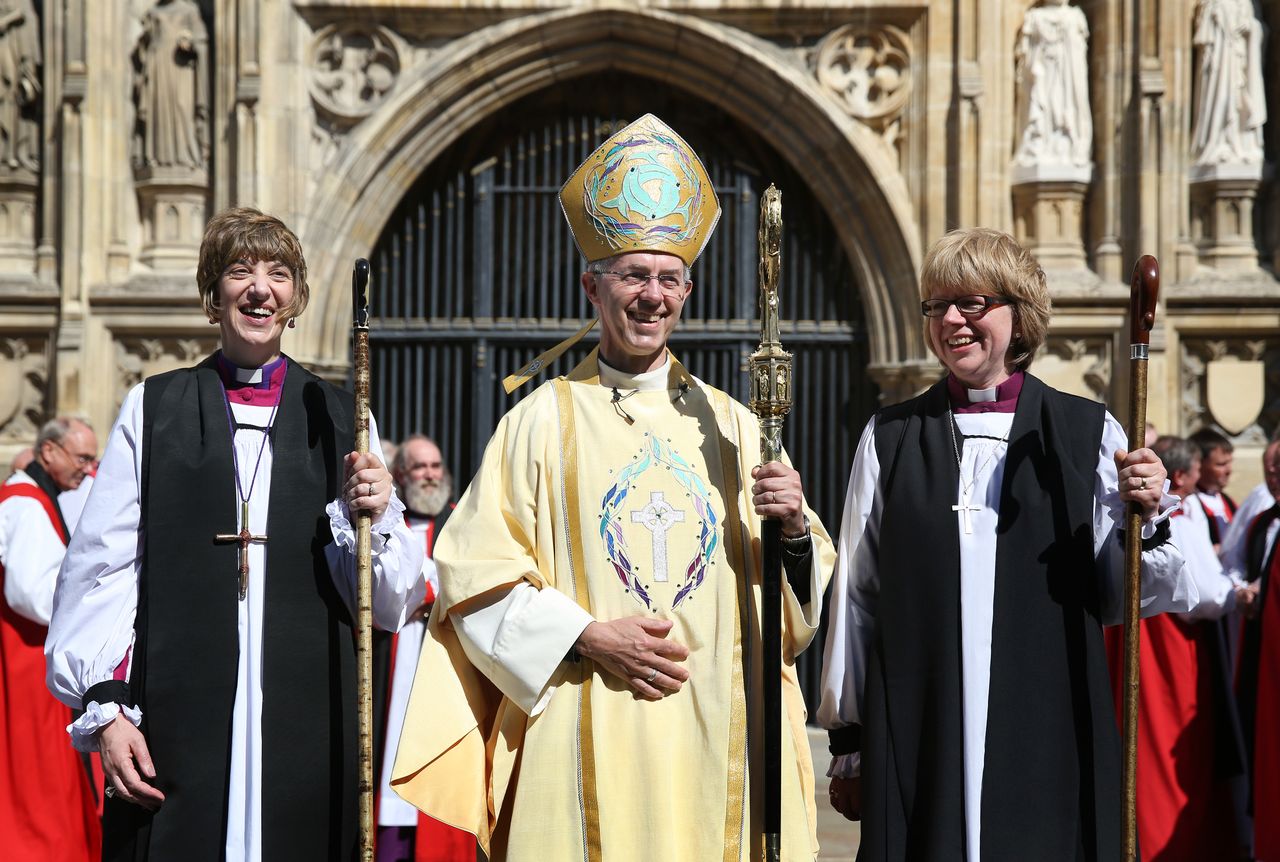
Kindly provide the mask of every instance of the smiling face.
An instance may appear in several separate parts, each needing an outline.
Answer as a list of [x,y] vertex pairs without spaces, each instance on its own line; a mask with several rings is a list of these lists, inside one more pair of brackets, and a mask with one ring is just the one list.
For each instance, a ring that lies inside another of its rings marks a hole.
[[[1012,342],[1016,312],[1011,305],[990,306],[982,314],[969,318],[963,316],[953,303],[942,318],[928,318],[927,332],[930,347],[951,373],[969,389],[987,389],[999,385],[1012,374],[1013,368],[1009,361],[1009,349]],[[935,299],[951,299],[978,291],[965,291],[956,295],[929,297]]]
[[294,298],[294,279],[289,267],[278,261],[253,261],[242,259],[230,262],[218,280],[217,292],[222,349],[228,360],[242,367],[259,367],[279,358],[281,337],[288,320],[286,315]]
[[[611,366],[629,373],[641,373],[658,367],[664,362],[664,351],[692,287],[685,279],[685,265],[678,256],[663,253],[631,252],[611,259],[605,267],[607,273],[584,272],[581,283],[595,308],[601,324],[600,355]],[[672,276],[679,280],[679,287],[665,290],[656,278],[648,278],[643,284],[632,287],[623,283],[623,277],[615,273],[645,276]]]

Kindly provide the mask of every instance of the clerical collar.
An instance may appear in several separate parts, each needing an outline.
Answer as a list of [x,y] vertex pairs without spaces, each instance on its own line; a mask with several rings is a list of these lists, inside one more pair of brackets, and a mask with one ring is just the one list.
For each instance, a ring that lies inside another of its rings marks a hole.
[[947,376],[947,385],[952,409],[955,414],[1000,413],[1015,413],[1018,398],[1024,381],[1024,372],[1018,371],[996,387],[981,390],[967,389],[952,373]]
[[216,357],[216,365],[225,390],[232,402],[255,406],[271,407],[277,403],[279,392],[285,378],[286,360],[284,356],[264,366],[255,368],[242,368],[227,360],[220,351]]
[[611,366],[601,357],[597,357],[600,386],[623,390],[666,390],[668,386],[668,378],[672,356],[667,353],[661,366],[652,370],[636,374],[629,374]]

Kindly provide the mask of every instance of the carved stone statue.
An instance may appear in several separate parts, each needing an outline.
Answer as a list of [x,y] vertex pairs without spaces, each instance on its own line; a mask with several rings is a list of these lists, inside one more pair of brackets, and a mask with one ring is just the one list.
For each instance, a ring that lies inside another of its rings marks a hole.
[[1197,9],[1193,40],[1197,53],[1191,156],[1194,165],[1259,164],[1263,161],[1263,126],[1267,117],[1262,68],[1263,29],[1250,0],[1202,0]]
[[40,137],[38,119],[38,106],[41,89],[40,78],[41,52],[39,23],[30,0],[0,0],[0,170],[26,169],[33,172],[38,170]]
[[1089,32],[1084,12],[1063,0],[1046,0],[1043,4],[1027,11],[1016,46],[1016,78],[1018,90],[1018,143],[1014,158],[1015,164],[1024,167],[1066,167],[1086,169],[1091,166],[1092,120],[1088,89],[1087,47]]
[[160,0],[144,17],[142,35],[134,52],[136,121],[134,163],[137,168],[175,168],[204,169],[208,155],[208,35],[199,10],[194,0]]

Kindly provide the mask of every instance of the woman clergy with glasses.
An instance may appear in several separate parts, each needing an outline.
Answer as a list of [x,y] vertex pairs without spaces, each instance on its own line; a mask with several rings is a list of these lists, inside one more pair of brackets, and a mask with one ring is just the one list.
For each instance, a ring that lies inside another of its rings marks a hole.
[[107,779],[104,830],[104,859],[291,860],[347,859],[355,856],[357,783],[354,535],[348,513],[357,508],[372,512],[373,618],[378,627],[396,630],[424,596],[423,549],[405,525],[371,426],[369,455],[353,454],[353,399],[280,353],[282,335],[307,304],[306,266],[297,237],[279,220],[251,209],[234,209],[211,219],[201,246],[197,282],[205,313],[220,329],[220,350],[199,365],[151,377],[129,392],[108,441],[97,478],[60,573],[46,650],[49,688],[64,702],[86,712],[67,729],[77,749],[100,751]]
[[862,819],[859,860],[1033,859],[1042,862],[1119,859],[1121,844],[1121,751],[1101,627],[1121,620],[1124,502],[1133,501],[1143,509],[1142,613],[1189,610],[1198,599],[1165,522],[1177,499],[1165,495],[1165,469],[1148,448],[1126,453],[1126,434],[1101,404],[1057,391],[1027,372],[1049,326],[1050,302],[1044,273],[1031,255],[1006,234],[984,228],[949,232],[926,254],[920,281],[925,338],[948,374],[920,397],[880,410],[867,425],[855,454],[830,601],[819,720],[831,736],[830,803],[850,819]]

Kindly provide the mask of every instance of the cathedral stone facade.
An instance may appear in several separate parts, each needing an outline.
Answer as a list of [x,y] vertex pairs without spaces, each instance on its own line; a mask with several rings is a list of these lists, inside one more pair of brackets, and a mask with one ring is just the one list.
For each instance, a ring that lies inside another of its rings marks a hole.
[[[947,229],[978,224],[1009,230],[1036,252],[1049,274],[1056,309],[1049,341],[1033,370],[1056,386],[1106,401],[1123,417],[1127,372],[1127,277],[1140,254],[1154,253],[1162,266],[1161,305],[1152,339],[1149,416],[1162,432],[1185,433],[1210,423],[1237,441],[1238,492],[1260,478],[1257,453],[1280,424],[1280,188],[1273,168],[1280,151],[1280,46],[1280,3],[1245,0],[999,0],[666,0],[662,2],[503,0],[0,0],[0,455],[30,444],[41,421],[56,412],[82,412],[104,431],[129,387],[147,375],[200,359],[217,341],[198,304],[193,273],[202,226],[211,213],[230,205],[254,205],[283,217],[302,238],[310,266],[311,306],[285,341],[291,355],[334,380],[349,374],[350,264],[378,247],[391,214],[444,153],[538,94],[609,100],[597,88],[673,93],[716,109],[769,144],[820,209],[849,265],[842,289],[860,310],[860,372],[890,401],[918,392],[940,373],[924,343],[916,291],[923,250]],[[481,323],[485,308],[428,322],[443,337]],[[486,366],[483,348],[471,360],[482,382],[511,370]],[[791,323],[790,333],[823,329],[818,313]],[[573,320],[554,321],[514,319],[511,326],[554,329]]]

